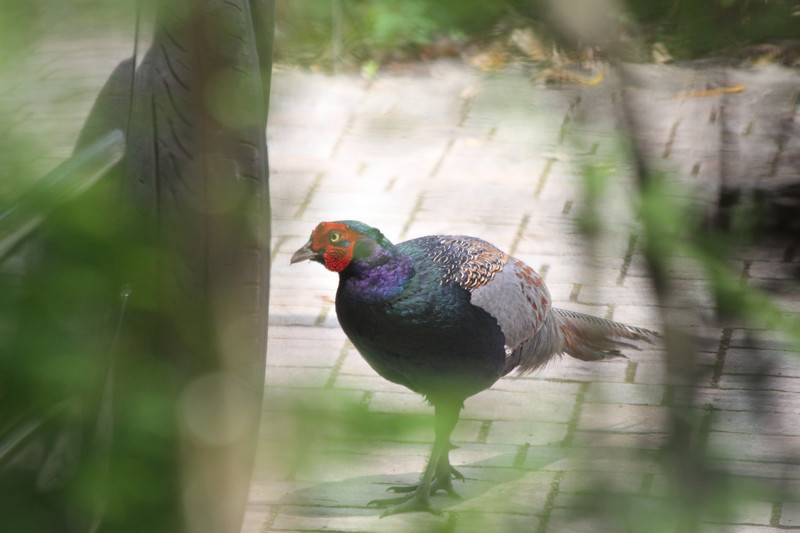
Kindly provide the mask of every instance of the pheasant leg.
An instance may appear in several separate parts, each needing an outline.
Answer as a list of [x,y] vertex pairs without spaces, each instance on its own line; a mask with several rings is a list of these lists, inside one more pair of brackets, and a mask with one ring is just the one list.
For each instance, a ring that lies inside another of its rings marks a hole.
[[445,490],[450,496],[459,497],[452,487],[451,476],[463,478],[450,464],[449,460],[450,440],[450,435],[457,422],[460,408],[447,405],[436,405],[435,406],[436,434],[432,453],[418,485],[410,487],[389,488],[398,492],[410,492],[401,497],[370,501],[368,505],[374,505],[380,508],[386,508],[381,517],[402,513],[420,511],[430,512],[434,514],[441,514],[441,511],[432,508],[430,504],[430,495],[439,490]]

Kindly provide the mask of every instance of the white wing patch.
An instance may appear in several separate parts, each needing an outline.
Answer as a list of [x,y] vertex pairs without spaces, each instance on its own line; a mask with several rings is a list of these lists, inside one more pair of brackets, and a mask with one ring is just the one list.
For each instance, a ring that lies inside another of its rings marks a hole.
[[471,303],[487,312],[496,319],[504,335],[507,352],[511,353],[534,336],[542,326],[550,308],[550,295],[542,280],[534,270],[520,261],[512,258],[490,282],[474,289],[471,293]]

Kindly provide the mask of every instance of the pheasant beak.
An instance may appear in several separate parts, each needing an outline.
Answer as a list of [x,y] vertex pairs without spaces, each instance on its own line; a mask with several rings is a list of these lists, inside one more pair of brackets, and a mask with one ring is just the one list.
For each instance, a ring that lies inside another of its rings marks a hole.
[[306,244],[295,252],[291,257],[290,264],[294,264],[303,261],[309,260],[322,261],[321,253],[313,250],[313,244],[310,239]]

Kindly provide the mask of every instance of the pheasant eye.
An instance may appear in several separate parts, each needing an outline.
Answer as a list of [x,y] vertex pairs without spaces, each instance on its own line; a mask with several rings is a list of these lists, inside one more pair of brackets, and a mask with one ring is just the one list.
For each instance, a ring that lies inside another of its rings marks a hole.
[[337,231],[333,231],[329,233],[329,241],[334,244],[340,242],[342,238],[342,234]]

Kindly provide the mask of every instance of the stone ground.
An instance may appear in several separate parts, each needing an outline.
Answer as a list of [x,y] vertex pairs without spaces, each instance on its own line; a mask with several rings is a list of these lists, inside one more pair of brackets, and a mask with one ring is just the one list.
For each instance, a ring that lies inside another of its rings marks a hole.
[[[611,72],[599,87],[550,87],[534,84],[524,68],[484,74],[457,62],[439,62],[379,75],[370,81],[351,75],[333,76],[276,68],[269,129],[274,242],[266,398],[260,450],[243,533],[342,531],[657,531],[683,504],[670,498],[672,465],[658,462],[654,451],[668,441],[670,409],[678,393],[668,385],[661,346],[631,353],[629,358],[593,364],[563,358],[533,376],[503,379],[492,388],[468,400],[454,435],[453,463],[468,479],[455,484],[463,499],[432,498],[444,515],[413,514],[382,518],[366,503],[382,496],[389,485],[415,482],[425,464],[432,437],[430,409],[419,397],[374,375],[338,329],[333,304],[337,278],[314,263],[289,266],[289,258],[319,220],[359,219],[378,227],[394,241],[434,232],[480,235],[532,265],[545,278],[555,305],[659,329],[663,310],[655,304],[642,257],[633,203],[635,189],[616,117],[621,104],[629,104],[637,127],[633,133],[650,161],[676,170],[675,180],[691,187],[689,196],[708,205],[726,179],[784,183],[797,178],[797,73],[770,66],[752,69],[657,67],[632,67],[626,93]],[[686,257],[673,268],[681,291],[672,313],[702,337],[694,413],[701,421],[701,439],[716,467],[740,475],[716,513],[704,515],[703,531],[765,532],[800,528],[800,360],[771,334],[715,325],[703,272]],[[16,114],[15,131],[41,140],[42,174],[68,155],[94,96],[117,61],[130,52],[130,39],[125,34],[101,47],[87,42],[45,42],[26,60],[20,83],[2,83],[0,105]],[[793,246],[777,248],[765,244],[737,255],[733,268],[752,284],[779,288],[784,307],[800,312],[797,285],[790,282],[800,259]],[[589,171],[612,177],[599,202],[601,227],[599,242],[587,243],[577,225],[585,209],[583,173]],[[702,494],[707,474],[698,472],[693,488]],[[739,87],[740,91],[701,94],[710,89]],[[591,503],[604,510],[592,515]]]
[[[636,136],[650,161],[672,170],[694,200],[711,205],[721,185],[721,164],[736,170],[735,177],[761,167],[764,181],[797,179],[795,138],[778,134],[787,112],[797,114],[792,98],[800,75],[776,67],[742,70],[714,67],[699,71],[676,67],[630,66],[633,83],[624,94],[611,72],[598,88],[536,86],[521,68],[483,75],[460,63],[438,62],[367,79],[346,75],[330,76],[293,70],[276,70],[269,129],[274,233],[270,337],[262,445],[244,532],[353,531],[605,531],[626,529],[620,513],[583,514],[581,497],[598,486],[630,505],[628,518],[648,516],[656,531],[659,517],[675,510],[667,499],[671,473],[656,462],[652,451],[667,442],[674,390],[668,387],[661,347],[631,353],[629,358],[594,364],[563,358],[533,376],[501,379],[493,388],[468,400],[454,435],[453,462],[468,479],[455,484],[463,499],[433,498],[443,517],[421,514],[380,518],[366,503],[384,495],[386,486],[414,482],[424,466],[431,442],[431,412],[420,397],[375,375],[339,331],[333,306],[337,278],[316,264],[289,265],[289,258],[320,220],[358,219],[380,228],[394,241],[432,233],[480,235],[527,262],[545,277],[555,305],[652,328],[660,327],[661,308],[656,307],[643,261],[632,204],[635,189],[616,117],[623,97],[636,116]],[[702,271],[687,259],[675,265],[681,293],[679,319],[702,337],[700,363],[702,379],[695,400],[715,465],[740,475],[754,486],[782,484],[787,492],[741,496],[734,511],[707,519],[704,531],[766,531],[800,527],[800,359],[773,342],[767,349],[747,330],[709,325],[713,310]],[[792,250],[763,247],[738,256],[734,268],[756,283],[783,283],[785,305],[797,312],[796,290],[785,284],[798,260]],[[585,207],[582,171],[589,168],[612,177],[600,202],[601,239],[591,246],[577,228]],[[741,91],[701,95],[700,90],[743,86]],[[765,379],[755,379],[761,365],[768,365]]]

